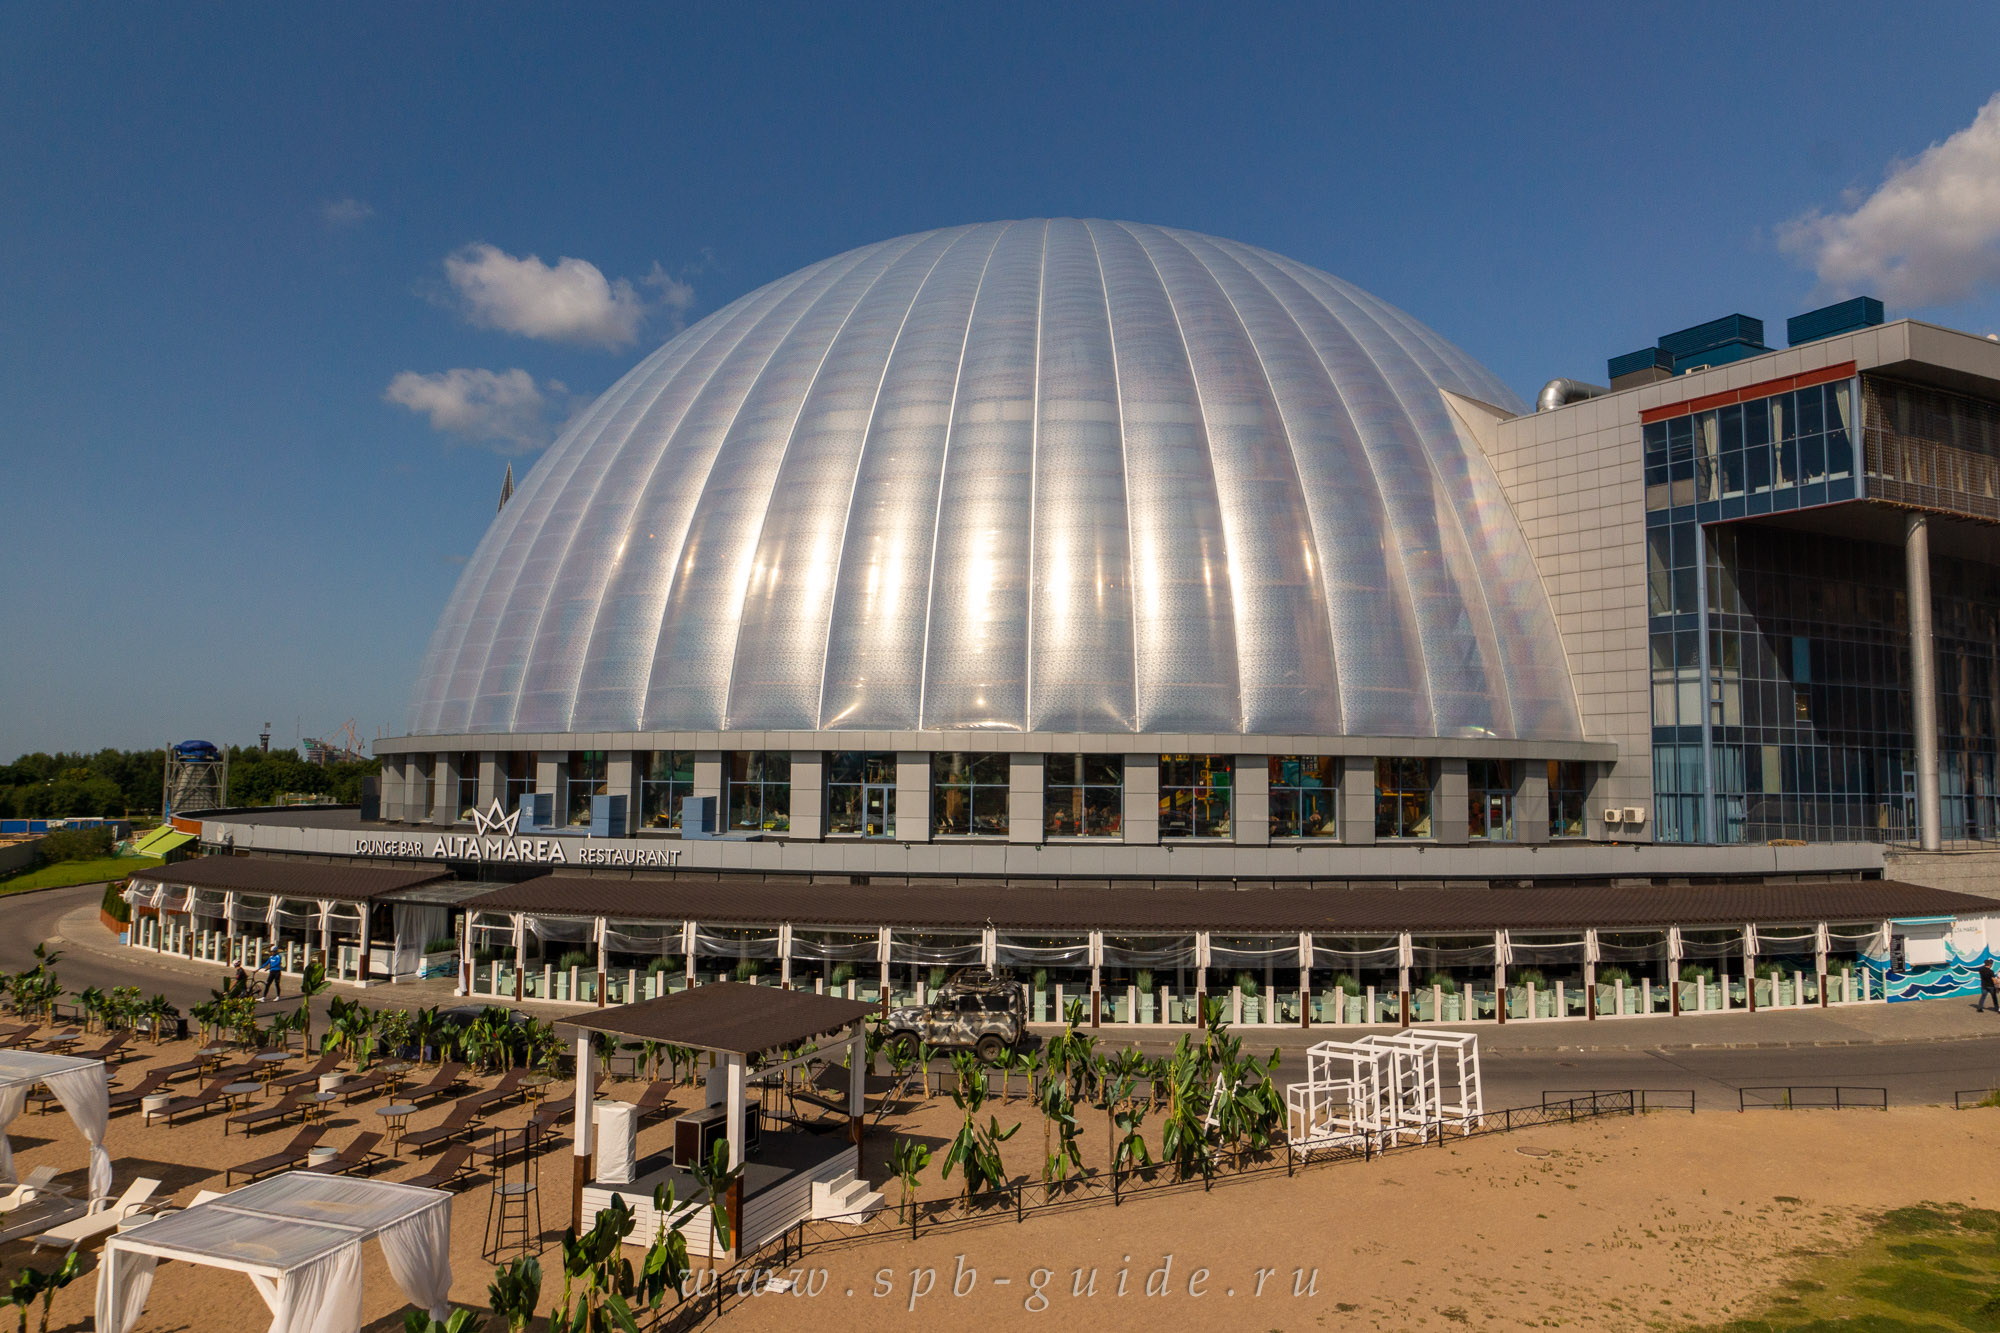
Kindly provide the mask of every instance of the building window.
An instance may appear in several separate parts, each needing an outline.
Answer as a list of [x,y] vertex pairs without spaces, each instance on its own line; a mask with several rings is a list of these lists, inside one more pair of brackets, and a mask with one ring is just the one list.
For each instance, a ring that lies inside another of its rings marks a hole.
[[518,809],[522,801],[534,791],[536,765],[534,752],[511,752],[506,756],[504,803],[506,810],[511,812]]
[[789,832],[790,781],[790,756],[788,752],[733,752],[729,758],[728,805],[730,828],[737,830]]
[[827,755],[827,833],[893,839],[896,829],[896,755],[892,752],[837,752]]
[[1512,841],[1515,837],[1513,801],[1513,769],[1510,761],[1475,759],[1468,761],[1468,836],[1477,839]]
[[933,834],[1005,837],[1008,833],[1010,758],[1004,754],[937,753],[932,756],[932,786]]
[[422,809],[424,820],[434,818],[436,803],[435,757],[427,755],[419,758],[418,765],[422,777],[423,793]]
[[1428,838],[1432,836],[1433,790],[1435,783],[1435,761],[1411,758],[1377,758],[1376,763],[1376,834],[1378,838]]
[[1044,835],[1055,837],[1117,837],[1122,835],[1123,757],[1119,755],[1053,754],[1046,756],[1044,778]]
[[564,783],[565,823],[571,827],[586,827],[591,823],[592,797],[608,794],[606,753],[599,751],[570,752]]
[[1582,761],[1552,761],[1547,764],[1550,831],[1551,838],[1577,838],[1585,836],[1585,786],[1584,765]]
[[480,756],[476,751],[458,755],[457,784],[457,795],[458,821],[469,822],[480,803]]
[[694,756],[692,752],[676,751],[655,751],[643,756],[640,793],[640,827],[655,829],[677,829],[681,827],[682,801],[694,795]]
[[1334,756],[1288,755],[1268,758],[1270,834],[1273,838],[1332,837],[1339,836],[1338,795],[1339,758]]
[[1161,755],[1160,760],[1159,829],[1162,838],[1227,838],[1232,832],[1232,762],[1230,756],[1206,755]]

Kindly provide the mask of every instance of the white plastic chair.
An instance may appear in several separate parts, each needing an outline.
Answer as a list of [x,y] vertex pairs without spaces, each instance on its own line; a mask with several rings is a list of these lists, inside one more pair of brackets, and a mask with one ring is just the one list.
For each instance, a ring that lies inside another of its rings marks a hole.
[[122,1221],[143,1209],[161,1183],[155,1179],[141,1177],[134,1180],[119,1199],[55,1227],[33,1238],[31,1252],[36,1252],[45,1247],[73,1250],[84,1243],[114,1232]]

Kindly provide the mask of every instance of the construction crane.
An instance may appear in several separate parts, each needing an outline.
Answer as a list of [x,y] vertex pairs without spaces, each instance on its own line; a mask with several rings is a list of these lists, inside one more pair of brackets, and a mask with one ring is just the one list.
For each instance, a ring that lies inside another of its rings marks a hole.
[[364,762],[367,758],[355,728],[354,720],[350,718],[326,738],[303,737],[304,762],[322,765],[334,763]]

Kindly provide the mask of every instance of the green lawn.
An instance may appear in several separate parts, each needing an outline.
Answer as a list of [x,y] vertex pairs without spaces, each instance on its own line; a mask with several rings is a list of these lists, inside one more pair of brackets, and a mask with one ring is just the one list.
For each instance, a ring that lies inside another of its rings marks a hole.
[[1808,1272],[1767,1299],[1767,1308],[1759,1315],[1705,1328],[1698,1333],[1823,1333],[1830,1330],[1855,1330],[1859,1333],[1989,1333],[2000,1328],[2000,1213],[1953,1204],[1926,1205],[1892,1211],[1881,1218],[1868,1238],[1848,1253],[1823,1255]]
[[0,895],[118,879],[162,864],[161,858],[145,857],[123,857],[58,863],[40,867],[0,881]]

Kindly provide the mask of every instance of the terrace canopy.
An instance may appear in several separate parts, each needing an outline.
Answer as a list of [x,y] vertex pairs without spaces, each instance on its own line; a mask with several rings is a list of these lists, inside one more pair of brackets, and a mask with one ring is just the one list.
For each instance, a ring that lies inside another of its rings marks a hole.
[[103,1141],[109,1121],[108,1076],[103,1060],[26,1051],[0,1050],[0,1181],[12,1183],[16,1178],[5,1132],[24,1107],[28,1094],[36,1084],[45,1084],[81,1130],[90,1146],[89,1185],[92,1203],[109,1196],[113,1170]]
[[246,1273],[273,1314],[270,1333],[358,1333],[362,1322],[362,1242],[377,1238],[393,1278],[411,1302],[440,1320],[447,1315],[452,1277],[450,1262],[451,1194],[399,1183],[290,1171],[114,1236],[105,1242],[96,1296],[96,1327],[100,1333],[124,1333],[135,1326],[146,1304],[156,1264],[164,1258]]
[[[784,1052],[824,1037],[849,1044],[850,1083],[847,1107],[852,1141],[860,1143],[866,1064],[864,1020],[877,1012],[877,1005],[781,988],[724,982],[576,1016],[559,1024],[576,1031],[576,1112],[573,1142],[577,1159],[572,1198],[572,1224],[582,1229],[582,1186],[592,1145],[594,1084],[589,1038],[593,1032],[716,1053],[725,1066],[729,1166],[742,1166],[745,1137],[747,1068],[750,1058],[769,1052]],[[740,1181],[730,1189],[730,1216],[741,1218]]]

